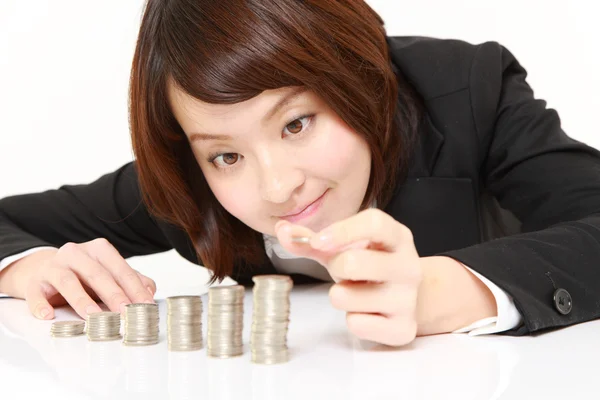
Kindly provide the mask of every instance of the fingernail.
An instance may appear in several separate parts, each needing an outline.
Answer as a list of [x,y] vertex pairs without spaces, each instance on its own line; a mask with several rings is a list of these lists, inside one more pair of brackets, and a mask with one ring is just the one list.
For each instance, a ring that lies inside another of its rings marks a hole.
[[97,305],[89,305],[86,309],[86,314],[88,315],[97,312],[101,311]]
[[154,296],[154,293],[151,287],[149,286],[147,286],[147,289],[151,296]]
[[314,248],[322,250],[326,250],[330,249],[334,247],[333,239],[332,235],[330,231],[325,231],[315,236],[312,241],[311,244]]
[[44,319],[50,314],[50,310],[47,308],[43,308],[40,312],[41,317]]

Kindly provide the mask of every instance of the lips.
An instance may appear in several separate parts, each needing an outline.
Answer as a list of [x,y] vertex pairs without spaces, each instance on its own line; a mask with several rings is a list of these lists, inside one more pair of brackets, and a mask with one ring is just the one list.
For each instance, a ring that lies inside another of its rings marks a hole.
[[280,218],[291,222],[295,222],[310,216],[317,212],[321,205],[325,196],[329,192],[326,190],[321,196],[306,206],[297,208],[290,213],[280,217]]

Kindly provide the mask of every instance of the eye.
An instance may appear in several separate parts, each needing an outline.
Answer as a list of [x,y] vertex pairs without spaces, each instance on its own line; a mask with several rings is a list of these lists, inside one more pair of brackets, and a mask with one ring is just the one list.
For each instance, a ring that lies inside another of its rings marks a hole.
[[225,154],[220,154],[213,157],[212,156],[210,160],[209,161],[217,165],[217,167],[225,167],[233,165],[237,162],[239,158],[239,154],[237,153],[223,153]]
[[286,130],[292,135],[297,135],[303,131],[310,123],[313,116],[308,114],[307,116],[303,116],[295,119],[286,125],[284,129],[284,134]]
[[[313,124],[315,114],[309,114],[294,119],[284,127],[284,132],[288,131],[288,136],[297,136],[302,133],[303,134],[310,130]],[[220,170],[228,170],[239,161],[242,156],[238,153],[218,153],[209,154],[206,160]]]

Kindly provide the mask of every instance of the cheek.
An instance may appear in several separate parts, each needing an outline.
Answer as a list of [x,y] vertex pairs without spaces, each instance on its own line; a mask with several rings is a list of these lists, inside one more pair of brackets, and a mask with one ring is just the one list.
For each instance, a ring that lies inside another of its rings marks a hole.
[[322,172],[331,179],[336,180],[340,180],[352,174],[355,174],[358,169],[369,168],[370,164],[370,159],[368,147],[347,125],[340,121],[333,120],[325,129],[328,134],[324,136],[324,141],[321,145],[316,147],[320,150],[313,153],[314,165],[319,165]]
[[220,179],[218,175],[209,173],[205,175],[208,184],[215,197],[223,207],[231,214],[237,218],[245,220],[245,216],[251,213],[252,203],[249,196],[244,196],[245,201],[240,201],[239,193],[250,193],[243,183],[236,180],[224,179]]

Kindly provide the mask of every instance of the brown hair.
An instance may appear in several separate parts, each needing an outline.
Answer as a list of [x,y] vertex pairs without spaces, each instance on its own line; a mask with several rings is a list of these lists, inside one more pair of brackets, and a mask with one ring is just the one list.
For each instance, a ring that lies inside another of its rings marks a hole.
[[194,157],[185,135],[172,113],[167,93],[169,84],[174,84],[182,91],[203,102],[229,104],[248,100],[266,90],[290,86],[305,86],[319,96],[355,131],[365,139],[371,151],[372,164],[370,180],[361,210],[376,200],[380,209],[389,201],[395,186],[406,170],[420,115],[416,96],[399,72],[395,72],[389,58],[383,20],[362,0],[220,0],[149,0],[145,7],[133,60],[130,87],[130,118],[132,141],[143,199],[153,215],[183,229],[192,240],[200,263],[215,273],[211,282],[232,274],[235,266],[258,264],[266,260],[262,236],[228,213],[214,197]]

